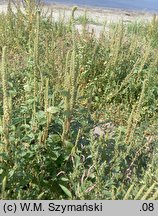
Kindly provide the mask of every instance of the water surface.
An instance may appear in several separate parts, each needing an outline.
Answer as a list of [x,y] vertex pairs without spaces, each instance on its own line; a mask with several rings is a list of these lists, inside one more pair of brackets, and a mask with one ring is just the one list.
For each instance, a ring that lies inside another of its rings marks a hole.
[[99,7],[103,7],[116,8],[133,10],[150,11],[157,11],[158,13],[158,0],[46,0],[46,2],[51,3],[59,3],[69,5],[74,5],[84,6]]

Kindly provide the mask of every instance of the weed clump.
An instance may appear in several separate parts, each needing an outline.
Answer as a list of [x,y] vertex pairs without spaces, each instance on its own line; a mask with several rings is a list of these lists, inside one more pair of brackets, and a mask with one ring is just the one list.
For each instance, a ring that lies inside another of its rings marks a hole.
[[98,38],[88,32],[85,27],[86,16],[83,23],[83,29],[81,33],[74,27],[79,20],[75,20],[75,12],[77,8],[73,8],[71,16],[66,23],[62,17],[57,21],[53,18],[53,10],[48,14],[43,13],[41,5],[29,0],[20,5],[17,0],[9,3],[7,13],[0,14],[0,54],[1,62],[0,111],[0,154],[1,160],[0,175],[1,199],[118,199],[157,199],[158,177],[157,163],[158,145],[158,47],[157,34],[158,24],[156,16],[151,23],[131,23],[125,24],[121,22],[108,25],[108,32],[103,31]]

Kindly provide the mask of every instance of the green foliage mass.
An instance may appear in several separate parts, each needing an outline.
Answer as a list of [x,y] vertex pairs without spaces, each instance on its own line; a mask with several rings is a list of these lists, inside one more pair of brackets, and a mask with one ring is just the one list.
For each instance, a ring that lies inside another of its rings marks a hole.
[[[64,15],[57,21],[53,18],[53,12],[45,14],[40,5],[28,0],[23,2],[23,8],[14,1],[14,7],[9,3],[7,13],[0,13],[0,50],[1,64],[0,87],[0,177],[1,199],[116,199],[158,199],[158,193],[158,104],[158,18],[154,16],[152,22],[138,22],[126,24],[122,22],[109,24],[97,39],[94,33],[86,30],[86,19],[84,19],[83,32],[78,32],[75,27],[76,21],[74,17],[76,8],[72,9],[72,15],[66,23]],[[97,127],[101,131],[100,135],[93,134]]]

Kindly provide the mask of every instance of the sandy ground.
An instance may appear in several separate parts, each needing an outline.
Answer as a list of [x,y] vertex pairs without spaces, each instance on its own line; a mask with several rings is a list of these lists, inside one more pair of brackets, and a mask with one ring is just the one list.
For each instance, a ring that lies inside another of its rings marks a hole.
[[[118,22],[122,20],[125,23],[137,21],[149,21],[153,18],[153,14],[148,12],[139,11],[132,11],[117,9],[111,9],[107,8],[107,9],[88,7],[90,8],[82,7],[78,7],[77,11],[75,13],[75,17],[76,19],[84,15],[86,10],[86,13],[87,16],[90,21],[89,25],[87,25],[87,27],[90,32],[93,30],[97,37],[99,34],[103,29],[103,25],[106,21],[107,25],[107,30],[108,28],[108,24],[111,22]],[[53,11],[53,19],[58,20],[60,16],[61,17],[64,17],[65,22],[71,15],[71,12],[72,8],[61,4],[53,4],[49,5],[44,5],[43,8],[44,13],[45,13],[49,14],[52,9]],[[6,12],[7,8],[7,4],[3,2],[5,2],[5,0],[1,0],[3,1],[0,1],[0,12]],[[82,25],[77,23],[76,27],[80,32],[82,29]]]
[[[86,13],[87,16],[91,23],[92,24],[87,25],[87,27],[90,32],[93,30],[97,37],[103,29],[103,25],[106,21],[106,30],[108,30],[108,24],[112,22],[118,22],[122,20],[125,23],[138,21],[148,21],[152,20],[154,14],[141,11],[132,11],[117,9],[108,9],[110,8],[104,9],[98,8],[94,8],[88,7],[90,8],[83,7],[85,8],[78,7],[78,9],[75,13],[75,17],[76,19],[82,16]],[[62,16],[62,14],[65,14],[65,19],[69,17],[70,17],[72,8],[68,7],[68,6],[56,4],[53,4],[49,6],[44,6],[45,10],[48,10],[48,8],[53,10],[53,16],[55,20],[59,19],[59,16]],[[80,32],[82,29],[82,25],[76,25],[76,27]]]

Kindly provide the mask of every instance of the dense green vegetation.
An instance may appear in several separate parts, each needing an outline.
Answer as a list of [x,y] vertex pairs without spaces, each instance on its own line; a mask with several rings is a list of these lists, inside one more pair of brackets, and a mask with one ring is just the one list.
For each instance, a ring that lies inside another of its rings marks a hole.
[[[1,199],[158,199],[158,171],[157,167],[158,161],[158,20],[155,15],[152,21],[147,23],[140,22],[125,24],[121,22],[108,25],[97,39],[93,33],[86,32],[86,24],[84,19],[82,34],[75,29],[75,8],[73,8],[71,17],[65,24],[63,15],[57,22],[53,18],[52,13],[46,15],[34,1],[24,0],[24,11],[17,3],[15,12],[9,3],[8,12],[0,14],[0,55],[1,61],[0,90],[0,181]],[[96,126],[99,130],[105,126],[104,134],[98,135],[94,134]]]

